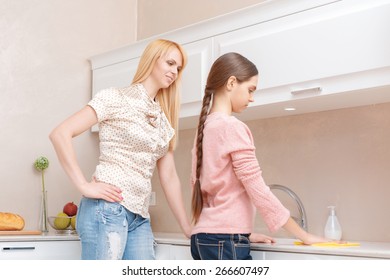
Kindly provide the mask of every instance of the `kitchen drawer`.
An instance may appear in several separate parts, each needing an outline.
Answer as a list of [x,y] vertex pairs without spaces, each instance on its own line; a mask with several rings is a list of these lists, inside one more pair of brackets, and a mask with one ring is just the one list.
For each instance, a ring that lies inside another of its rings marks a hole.
[[24,241],[14,242],[0,242],[0,260],[51,260],[49,259],[58,260],[76,260],[81,258],[81,246],[80,241],[74,240],[70,241],[40,241],[28,242]]

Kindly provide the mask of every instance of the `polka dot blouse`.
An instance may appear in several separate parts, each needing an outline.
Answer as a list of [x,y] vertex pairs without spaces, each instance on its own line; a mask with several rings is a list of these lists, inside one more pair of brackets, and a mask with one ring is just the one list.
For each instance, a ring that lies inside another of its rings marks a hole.
[[148,210],[151,191],[151,179],[157,160],[167,153],[170,141],[175,133],[159,104],[150,97],[142,84],[135,84],[125,88],[110,88],[99,91],[88,104],[95,110],[99,124],[100,152],[99,162],[94,175],[97,180],[117,186],[122,190],[123,200],[121,204],[134,213],[139,214],[143,217],[148,218],[149,214]]

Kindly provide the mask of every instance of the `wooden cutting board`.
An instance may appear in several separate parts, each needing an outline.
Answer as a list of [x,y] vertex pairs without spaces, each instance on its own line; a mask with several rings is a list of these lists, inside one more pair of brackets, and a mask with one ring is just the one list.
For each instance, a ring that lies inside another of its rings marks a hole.
[[0,231],[0,235],[41,235],[42,233],[41,231],[37,230],[22,230],[20,231]]

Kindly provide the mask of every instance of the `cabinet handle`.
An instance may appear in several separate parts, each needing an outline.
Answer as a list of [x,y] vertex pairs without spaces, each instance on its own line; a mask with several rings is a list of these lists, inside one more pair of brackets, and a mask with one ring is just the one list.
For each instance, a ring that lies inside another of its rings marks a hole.
[[299,89],[295,90],[291,90],[291,94],[294,95],[308,93],[312,92],[313,93],[319,93],[323,90],[322,89],[321,87],[310,87],[312,88]]
[[31,246],[27,247],[3,247],[3,249],[1,250],[6,251],[12,251],[16,250],[14,251],[21,250],[35,250],[35,247]]

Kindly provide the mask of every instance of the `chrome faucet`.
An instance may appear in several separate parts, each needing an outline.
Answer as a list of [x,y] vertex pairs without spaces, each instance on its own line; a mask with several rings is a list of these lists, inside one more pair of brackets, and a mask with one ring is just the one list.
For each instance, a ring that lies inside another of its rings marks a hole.
[[303,229],[307,231],[308,229],[306,212],[302,202],[301,201],[295,192],[294,192],[289,188],[285,186],[274,184],[269,185],[269,186],[271,190],[274,189],[280,190],[286,192],[289,196],[293,198],[297,204],[300,215],[300,218],[294,217],[292,217]]

